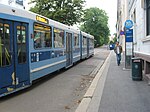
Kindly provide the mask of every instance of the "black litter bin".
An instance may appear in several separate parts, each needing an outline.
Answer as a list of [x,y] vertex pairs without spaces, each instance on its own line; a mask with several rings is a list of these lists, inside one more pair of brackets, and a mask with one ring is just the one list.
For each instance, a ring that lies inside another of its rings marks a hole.
[[132,58],[132,80],[137,81],[141,81],[142,79],[142,60],[139,58]]

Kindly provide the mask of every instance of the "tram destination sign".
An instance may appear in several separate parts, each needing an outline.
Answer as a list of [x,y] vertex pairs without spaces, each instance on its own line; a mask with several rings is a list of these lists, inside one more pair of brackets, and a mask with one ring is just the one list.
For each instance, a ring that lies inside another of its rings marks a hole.
[[49,23],[48,19],[45,18],[37,15],[36,18],[37,21],[48,24]]

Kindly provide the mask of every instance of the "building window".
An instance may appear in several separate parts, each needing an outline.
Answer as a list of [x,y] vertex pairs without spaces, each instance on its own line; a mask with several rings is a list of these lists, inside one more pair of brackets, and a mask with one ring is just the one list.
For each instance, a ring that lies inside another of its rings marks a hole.
[[150,0],[145,1],[148,3],[146,3],[147,7],[146,13],[147,15],[147,35],[150,35]]
[[133,20],[135,24],[136,22],[136,8],[133,13]]

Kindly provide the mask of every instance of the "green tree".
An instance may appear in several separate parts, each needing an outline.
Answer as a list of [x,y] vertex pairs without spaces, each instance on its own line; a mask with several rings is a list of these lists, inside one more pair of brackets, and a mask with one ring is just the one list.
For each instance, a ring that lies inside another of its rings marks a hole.
[[31,11],[47,17],[54,20],[58,21],[67,25],[71,25],[75,24],[79,22],[81,22],[81,16],[82,16],[84,11],[83,10],[84,5],[85,1],[83,0],[31,0],[30,4],[34,3],[36,5],[29,10]]
[[107,44],[109,41],[110,29],[109,31],[108,24],[108,17],[105,11],[95,7],[94,8],[90,8],[85,10],[84,16],[83,19],[83,23],[80,28],[82,30],[91,34],[95,37],[96,42],[95,43],[96,45],[100,45]]
[[113,40],[114,45],[117,41],[117,37],[114,37]]
[[113,40],[110,41],[109,44],[115,44],[117,41],[117,34],[115,33],[113,34],[114,36]]

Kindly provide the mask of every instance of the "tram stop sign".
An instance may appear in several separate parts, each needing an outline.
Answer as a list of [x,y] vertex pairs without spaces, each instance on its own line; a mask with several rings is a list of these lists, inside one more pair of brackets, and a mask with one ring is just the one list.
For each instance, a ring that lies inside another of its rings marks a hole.
[[133,27],[133,22],[130,20],[126,20],[125,22],[125,26],[124,24],[125,28],[129,29]]
[[133,26],[133,22],[130,20],[126,20],[124,25],[126,34],[125,33],[126,38],[125,45],[126,46],[125,49],[125,68],[127,69],[131,69],[131,65],[132,63],[131,59],[133,55],[133,29],[131,29]]

